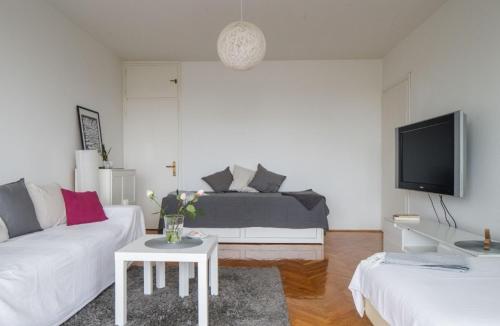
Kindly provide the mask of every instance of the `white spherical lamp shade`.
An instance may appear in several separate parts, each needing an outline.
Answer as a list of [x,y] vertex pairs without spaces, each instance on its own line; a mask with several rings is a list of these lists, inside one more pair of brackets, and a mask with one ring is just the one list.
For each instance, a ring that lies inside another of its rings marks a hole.
[[260,28],[251,23],[243,21],[236,21],[226,26],[221,32],[218,38],[217,45],[218,55],[223,64],[228,67],[238,70],[247,70],[261,62],[264,57],[266,50],[266,43],[264,35]]

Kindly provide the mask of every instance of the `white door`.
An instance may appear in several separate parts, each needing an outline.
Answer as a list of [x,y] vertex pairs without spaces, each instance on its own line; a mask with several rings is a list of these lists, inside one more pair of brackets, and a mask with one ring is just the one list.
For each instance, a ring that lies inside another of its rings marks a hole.
[[406,202],[407,191],[396,189],[396,178],[395,174],[396,168],[395,128],[396,128],[408,123],[409,107],[409,81],[407,79],[384,92],[382,99],[382,218],[389,217],[396,213],[404,213],[407,211]]
[[132,168],[136,170],[136,201],[143,209],[145,216],[147,228],[157,228],[160,215],[155,214],[159,209],[146,196],[146,190],[154,190],[159,201],[170,192],[178,188],[177,179],[173,169],[165,166],[172,166],[174,162],[178,163],[178,106],[177,89],[178,65],[169,63],[148,64],[144,63],[127,63],[125,67],[124,130],[124,159],[126,168]]

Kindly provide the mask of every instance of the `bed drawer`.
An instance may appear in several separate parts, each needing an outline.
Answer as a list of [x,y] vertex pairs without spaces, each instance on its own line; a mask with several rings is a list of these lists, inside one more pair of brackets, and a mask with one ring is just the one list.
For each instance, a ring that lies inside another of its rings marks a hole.
[[219,242],[223,242],[224,240],[228,240],[235,239],[233,240],[241,239],[242,235],[243,234],[242,229],[234,228],[185,228],[185,232],[187,233],[192,230],[197,230],[210,235],[214,235],[218,237],[219,238]]
[[253,238],[263,238],[267,237],[272,238],[287,238],[294,237],[306,239],[309,238],[314,239],[317,235],[317,229],[289,229],[267,228],[260,228],[256,227],[254,228],[249,228],[245,229],[245,237],[250,239]]
[[188,233],[193,230],[197,230],[210,235],[214,235],[218,237],[219,243],[293,243],[297,244],[304,243],[324,244],[324,233],[323,229],[291,229],[251,227],[253,228],[184,228],[184,232]]

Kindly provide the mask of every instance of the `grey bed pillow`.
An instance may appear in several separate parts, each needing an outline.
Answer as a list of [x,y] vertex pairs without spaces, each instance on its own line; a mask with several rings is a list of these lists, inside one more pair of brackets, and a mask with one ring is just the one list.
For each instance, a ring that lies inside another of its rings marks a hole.
[[267,170],[260,164],[258,164],[258,168],[254,178],[247,186],[251,187],[261,192],[270,193],[277,192],[283,182],[286,178],[286,176],[280,175]]
[[19,181],[3,185],[0,186],[0,214],[7,228],[10,238],[11,238],[42,230],[36,216],[34,206],[25,184],[24,179],[20,179]]
[[230,171],[230,170],[229,166],[227,168],[223,170],[202,178],[206,183],[210,185],[214,192],[221,192],[228,191],[233,180],[233,176]]

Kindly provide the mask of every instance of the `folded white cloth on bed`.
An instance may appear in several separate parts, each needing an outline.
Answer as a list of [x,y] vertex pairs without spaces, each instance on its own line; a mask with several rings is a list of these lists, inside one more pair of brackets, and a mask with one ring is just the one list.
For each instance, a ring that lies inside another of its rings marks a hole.
[[467,260],[464,256],[454,255],[445,255],[434,253],[422,253],[418,254],[400,253],[395,253],[387,252],[383,258],[383,263],[388,264],[404,265],[438,270],[445,270],[461,272],[465,272],[469,270],[469,264]]
[[361,317],[364,315],[364,301],[363,294],[361,290],[363,280],[362,278],[366,271],[376,267],[382,263],[385,258],[385,252],[380,252],[382,253],[377,253],[361,261],[358,265],[354,273],[349,285],[349,289],[352,293],[353,298],[355,306],[357,311]]

